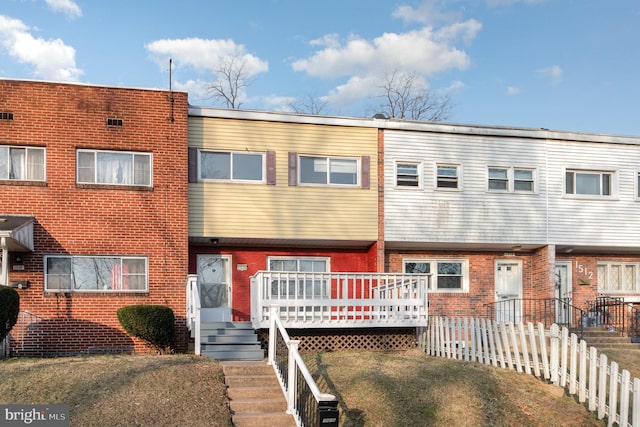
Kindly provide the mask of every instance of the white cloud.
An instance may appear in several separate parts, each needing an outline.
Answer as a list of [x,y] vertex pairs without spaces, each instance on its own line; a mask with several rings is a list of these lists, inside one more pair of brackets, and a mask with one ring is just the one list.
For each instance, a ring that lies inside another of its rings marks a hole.
[[27,64],[34,68],[33,74],[37,77],[49,80],[68,81],[77,81],[83,72],[75,66],[75,49],[67,45],[60,39],[50,40],[45,40],[41,38],[35,38],[30,32],[30,28],[19,20],[0,15],[0,45],[8,54],[19,62]]
[[286,112],[291,112],[291,103],[295,102],[296,98],[291,96],[279,96],[273,95],[271,96],[263,97],[261,100],[264,105],[267,106],[267,110],[271,111]]
[[82,16],[82,12],[80,8],[74,1],[70,0],[44,0],[47,4],[53,11],[58,12],[62,12],[70,18],[76,18]]
[[[400,6],[393,12],[393,16],[402,20],[406,23],[418,23],[432,25],[441,22],[452,22],[460,19],[460,12],[444,11],[447,5],[446,0],[425,0],[416,7],[405,5]],[[449,7],[451,2],[450,0],[449,0]]]
[[490,6],[507,6],[516,4],[520,3],[527,4],[537,4],[543,2],[547,0],[486,0],[487,4]]
[[515,86],[507,86],[507,93],[508,95],[513,96],[518,95],[521,91],[521,89]]
[[326,79],[347,78],[347,82],[337,87],[328,95],[327,100],[334,105],[341,106],[360,101],[377,93],[381,85],[380,79],[386,74],[394,71],[414,74],[425,82],[428,77],[452,69],[466,69],[470,64],[470,59],[466,52],[454,46],[460,39],[468,43],[475,38],[482,26],[478,21],[472,19],[435,29],[429,26],[401,33],[386,33],[371,40],[354,35],[342,41],[336,35],[331,34],[312,41],[311,45],[320,49],[309,57],[292,62],[292,70],[303,72],[311,76]]
[[185,39],[163,39],[148,43],[145,47],[150,53],[153,61],[163,68],[167,67],[169,58],[173,58],[176,67],[189,67],[198,72],[213,72],[225,60],[231,58],[237,58],[245,62],[245,70],[249,77],[268,71],[268,63],[253,55],[248,53],[243,45],[236,44],[233,40],[215,40],[196,38],[187,38]]
[[554,65],[549,67],[539,69],[535,71],[535,72],[543,77],[548,80],[550,84],[555,85],[561,83],[563,76],[563,71],[561,67],[557,65]]

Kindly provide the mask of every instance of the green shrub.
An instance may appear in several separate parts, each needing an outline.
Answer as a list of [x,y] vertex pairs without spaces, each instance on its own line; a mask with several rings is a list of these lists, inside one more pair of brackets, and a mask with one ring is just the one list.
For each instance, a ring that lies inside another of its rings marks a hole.
[[146,341],[161,349],[163,349],[169,346],[174,332],[175,318],[172,309],[166,306],[158,305],[132,305],[123,307],[117,310],[118,320],[127,333]]
[[0,341],[2,341],[9,333],[14,325],[16,324],[19,312],[19,294],[15,289],[4,286],[0,286]]

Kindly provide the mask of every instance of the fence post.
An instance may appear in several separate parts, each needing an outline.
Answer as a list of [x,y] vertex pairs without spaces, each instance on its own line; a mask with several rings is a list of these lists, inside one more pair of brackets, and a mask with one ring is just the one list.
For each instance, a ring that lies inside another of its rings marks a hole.
[[295,413],[295,401],[297,386],[296,363],[294,355],[298,350],[299,340],[290,340],[287,344],[288,348],[288,355],[287,392],[287,412],[291,414]]
[[268,354],[268,364],[271,365],[275,364],[276,342],[276,319],[279,309],[278,305],[270,305],[270,315],[269,320],[270,324],[269,331]]

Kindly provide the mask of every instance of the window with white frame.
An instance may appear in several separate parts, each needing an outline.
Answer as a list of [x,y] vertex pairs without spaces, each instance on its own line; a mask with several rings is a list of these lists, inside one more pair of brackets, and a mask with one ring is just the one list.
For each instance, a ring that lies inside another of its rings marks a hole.
[[99,184],[110,185],[143,186],[148,187],[152,185],[152,157],[151,153],[113,151],[78,149],[77,152],[77,183],[82,184]]
[[460,189],[459,166],[455,165],[437,164],[436,167],[436,188],[441,189]]
[[570,195],[601,196],[612,196],[613,192],[613,180],[614,176],[613,172],[607,171],[570,170],[567,170],[565,174],[565,194]]
[[518,192],[535,192],[535,170],[527,168],[505,167],[488,167],[488,190],[491,191]]
[[265,153],[245,152],[211,151],[203,150],[199,152],[199,163],[200,179],[205,180],[219,180],[249,182],[264,182],[265,178]]
[[468,292],[468,260],[464,259],[407,259],[403,261],[403,269],[404,273],[413,274],[430,274],[429,286],[431,291],[454,292],[460,292],[458,291]]
[[42,181],[45,181],[45,148],[35,147],[0,146],[0,180]]
[[331,157],[305,156],[301,155],[299,158],[299,184],[336,185],[359,186],[359,163],[357,158]]
[[407,162],[398,161],[396,164],[396,187],[421,188],[421,164],[413,162]]
[[268,265],[269,271],[274,272],[283,273],[274,275],[271,285],[271,291],[272,297],[294,299],[306,299],[325,298],[329,296],[329,288],[330,282],[324,278],[317,275],[311,274],[306,275],[303,273],[324,273],[329,272],[329,258],[319,257],[268,257]]
[[640,263],[628,262],[620,262],[612,261],[610,262],[599,262],[597,266],[597,271],[598,291],[604,293],[636,293],[640,292],[640,284],[638,281],[638,270],[640,267]]
[[636,198],[640,199],[640,172],[637,172],[636,177]]
[[45,281],[45,290],[56,292],[146,292],[148,288],[147,257],[90,256],[82,256],[50,255],[44,257]]

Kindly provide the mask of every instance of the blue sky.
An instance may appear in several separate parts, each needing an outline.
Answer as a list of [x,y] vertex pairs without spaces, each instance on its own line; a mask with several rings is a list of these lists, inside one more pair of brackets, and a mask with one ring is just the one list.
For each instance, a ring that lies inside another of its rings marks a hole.
[[325,114],[361,117],[372,113],[380,102],[380,80],[391,71],[414,73],[425,87],[438,94],[449,94],[454,105],[448,120],[455,123],[525,127],[640,136],[640,3],[635,0],[327,0],[323,1],[283,0],[207,1],[195,0],[0,0],[0,77],[57,81],[71,81],[104,85],[151,88],[169,88],[169,57],[173,60],[173,88],[188,91],[191,105],[218,106],[204,88],[215,79],[214,68],[227,56],[245,59],[251,83],[242,95],[242,108],[282,112],[309,95],[326,102]]

